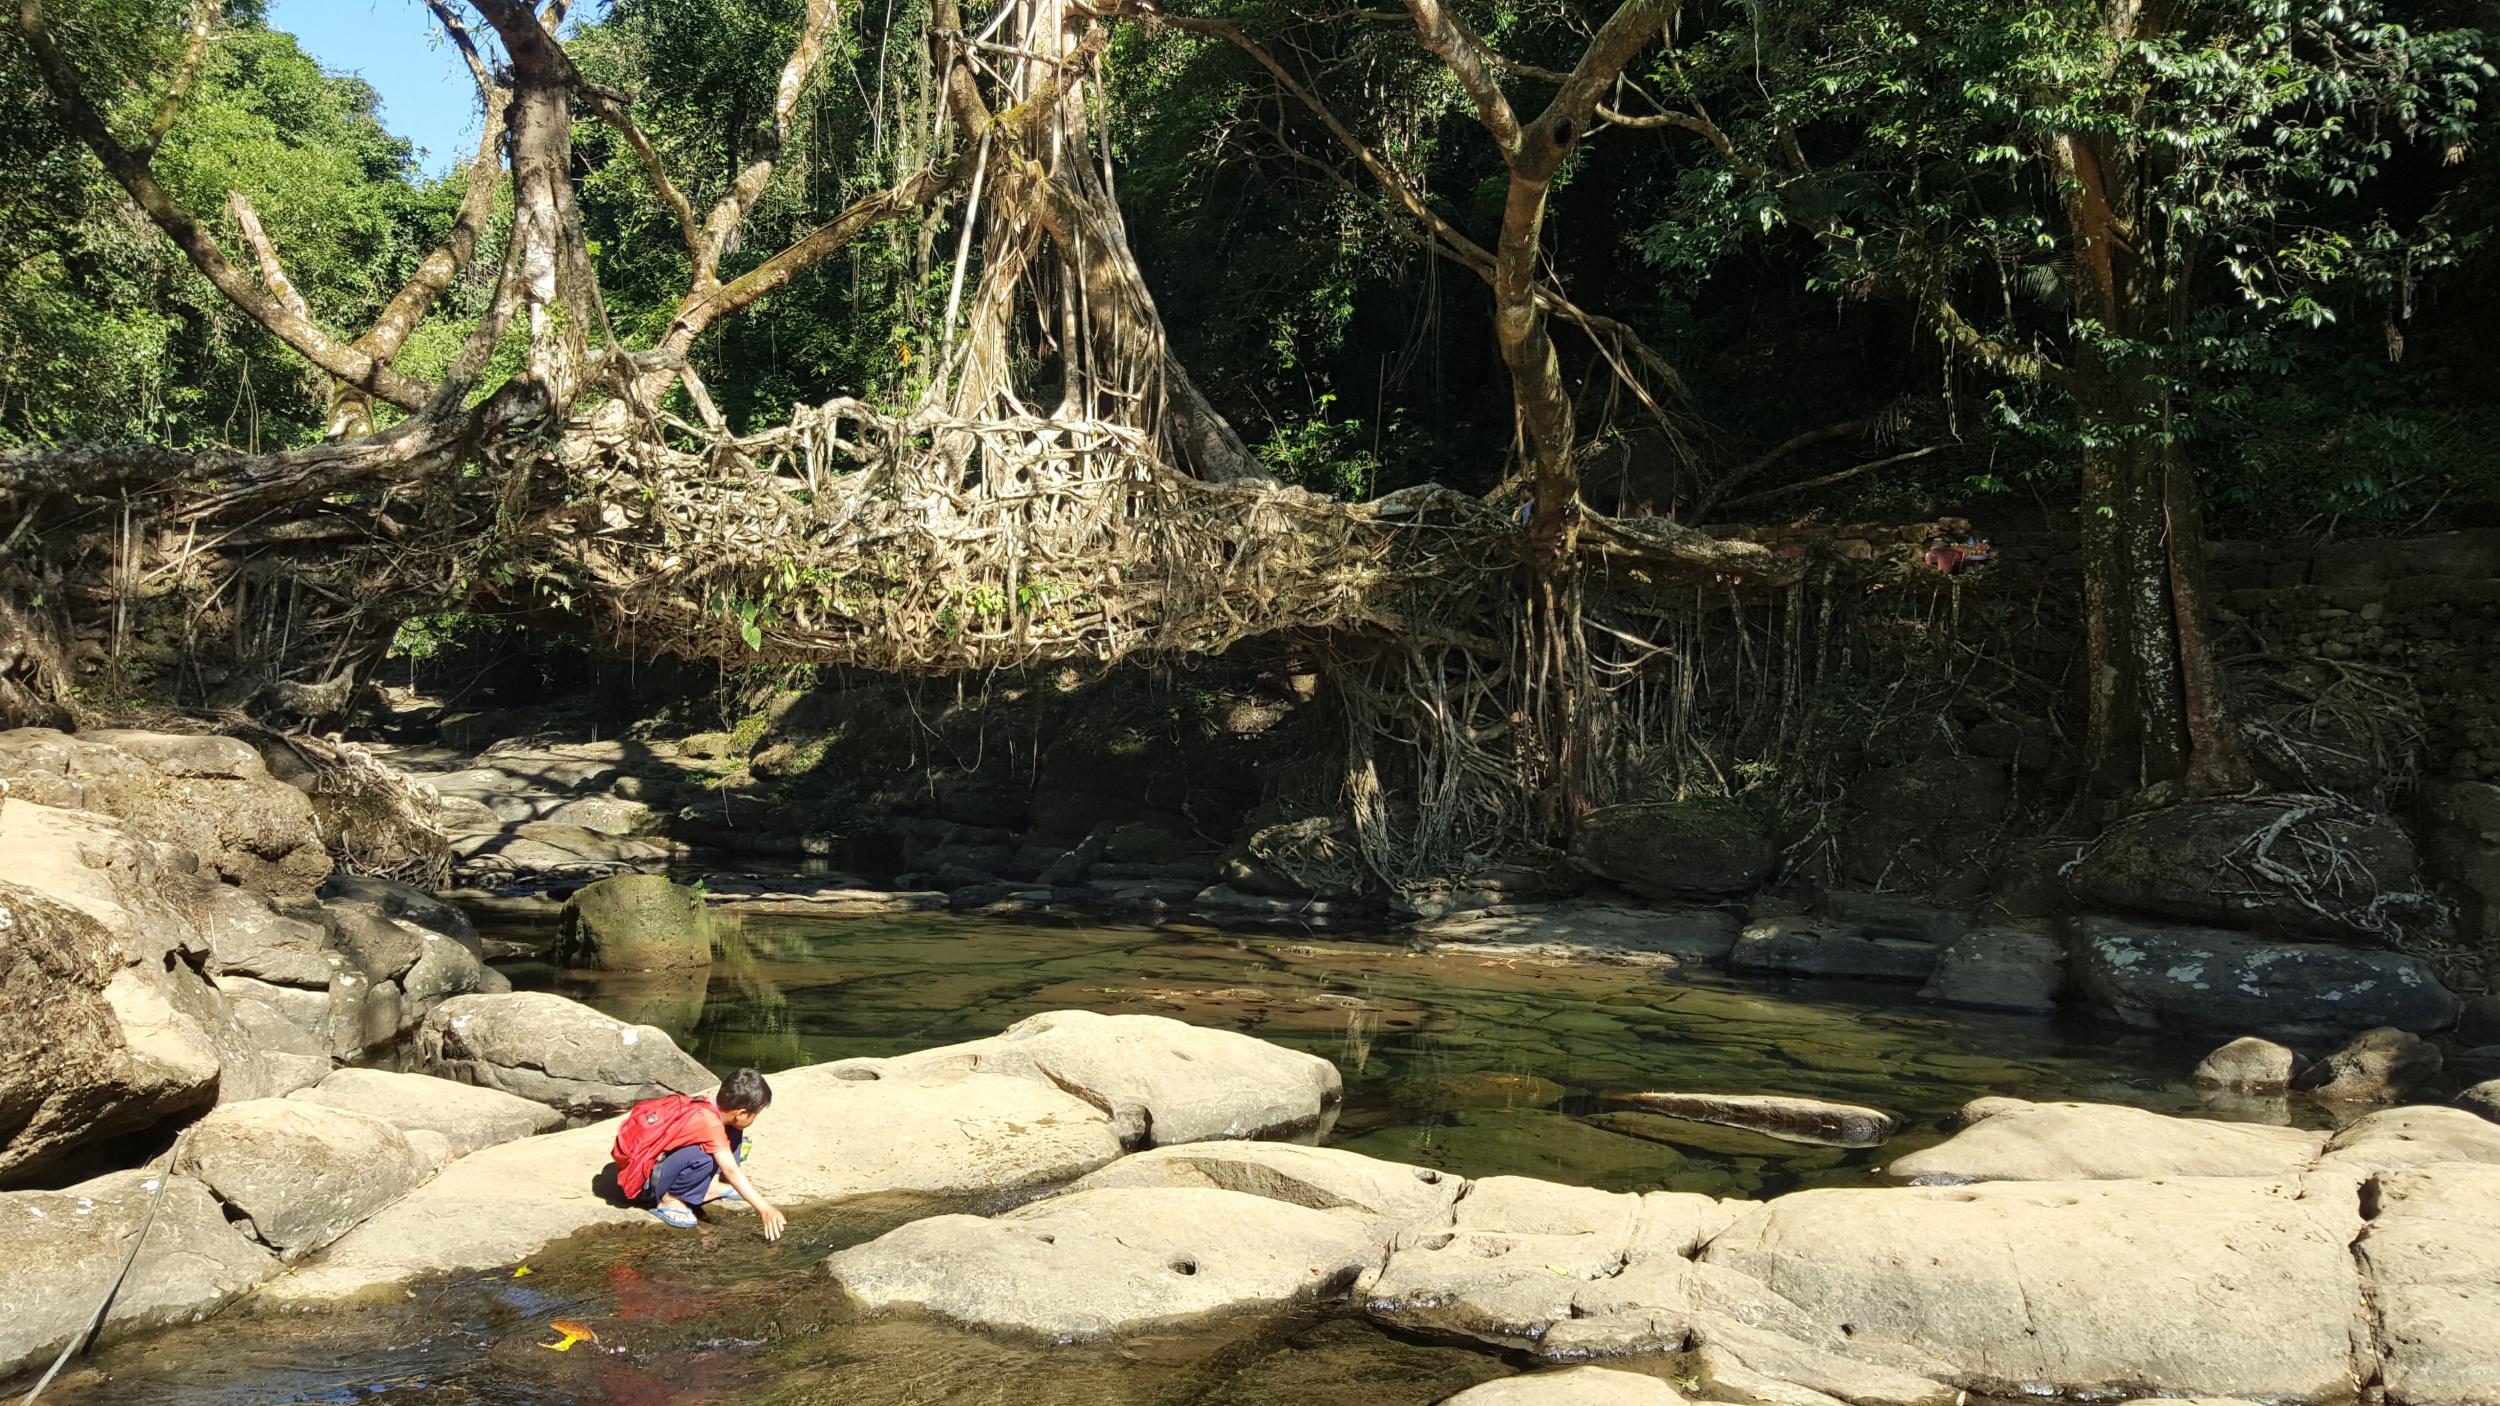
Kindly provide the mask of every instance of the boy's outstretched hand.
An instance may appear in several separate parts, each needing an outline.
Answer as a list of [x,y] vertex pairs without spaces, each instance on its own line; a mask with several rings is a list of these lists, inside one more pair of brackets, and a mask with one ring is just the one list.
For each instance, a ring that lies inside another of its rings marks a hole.
[[758,1203],[757,1207],[764,1235],[768,1242],[777,1241],[781,1236],[786,1226],[786,1215],[768,1203]]

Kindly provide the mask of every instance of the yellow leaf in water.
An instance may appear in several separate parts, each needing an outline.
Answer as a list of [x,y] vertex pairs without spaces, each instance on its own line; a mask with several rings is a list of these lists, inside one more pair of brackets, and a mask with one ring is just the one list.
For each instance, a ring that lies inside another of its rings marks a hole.
[[525,1264],[517,1267],[513,1274],[515,1278],[531,1275],[535,1271]]

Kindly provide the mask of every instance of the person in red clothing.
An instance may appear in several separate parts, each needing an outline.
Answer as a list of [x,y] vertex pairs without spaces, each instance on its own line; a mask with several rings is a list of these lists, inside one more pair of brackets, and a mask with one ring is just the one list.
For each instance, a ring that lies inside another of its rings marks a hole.
[[754,1188],[741,1167],[746,1131],[772,1100],[771,1089],[761,1074],[751,1068],[737,1070],[708,1099],[673,1095],[636,1104],[622,1124],[613,1151],[619,1187],[632,1203],[648,1207],[658,1219],[675,1228],[695,1228],[694,1207],[717,1201],[743,1201],[757,1209],[767,1241],[779,1239],[787,1218]]

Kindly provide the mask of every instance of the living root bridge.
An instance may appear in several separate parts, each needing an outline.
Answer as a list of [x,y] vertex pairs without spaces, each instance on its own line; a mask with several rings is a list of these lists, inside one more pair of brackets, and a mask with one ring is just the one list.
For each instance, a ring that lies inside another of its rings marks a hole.
[[[1368,503],[1346,503],[1273,482],[1211,482],[1166,467],[1143,430],[1113,422],[1025,415],[974,421],[930,408],[898,416],[844,398],[801,410],[787,426],[698,453],[664,446],[647,435],[590,438],[577,462],[548,550],[606,633],[635,647],[736,662],[816,662],[925,674],[1067,659],[1218,652],[1245,638],[1287,631],[1397,630],[1474,634],[1483,588],[1521,565],[1524,537],[1507,514],[1477,498],[1426,484]],[[1778,561],[1755,544],[1720,540],[1664,522],[1600,522],[1585,550],[1723,576],[1753,571],[1766,586]]]

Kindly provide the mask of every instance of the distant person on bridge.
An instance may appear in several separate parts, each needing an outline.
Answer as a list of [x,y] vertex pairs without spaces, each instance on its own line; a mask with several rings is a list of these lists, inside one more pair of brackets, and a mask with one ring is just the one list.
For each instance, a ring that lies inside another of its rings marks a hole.
[[718,1201],[746,1202],[758,1212],[767,1241],[779,1239],[787,1218],[754,1188],[743,1171],[747,1130],[772,1100],[770,1086],[758,1071],[744,1067],[735,1072],[709,1098],[675,1094],[639,1102],[628,1112],[612,1149],[619,1187],[629,1202],[649,1208],[654,1216],[672,1228],[691,1229],[698,1225],[694,1208]]

